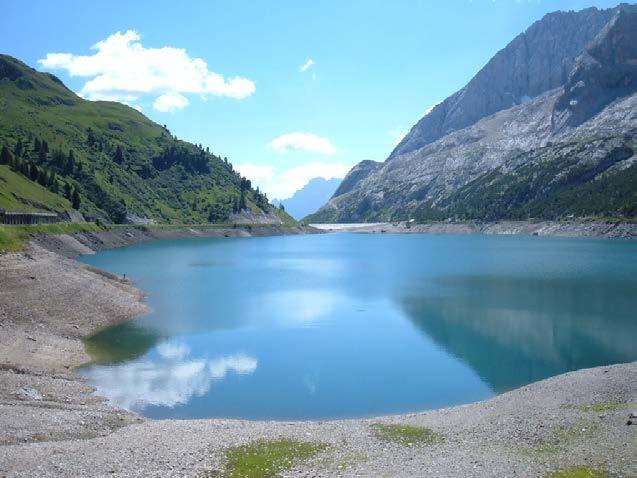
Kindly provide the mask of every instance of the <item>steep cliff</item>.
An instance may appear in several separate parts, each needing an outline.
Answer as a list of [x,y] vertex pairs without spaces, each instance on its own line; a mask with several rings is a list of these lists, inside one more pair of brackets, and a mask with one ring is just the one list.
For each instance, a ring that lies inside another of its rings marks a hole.
[[549,14],[519,35],[493,57],[472,79],[465,87],[435,107],[417,123],[390,155],[389,160],[419,148],[453,131],[466,127],[491,114],[525,102],[534,97],[564,84],[579,52],[600,32],[613,16],[615,10],[601,10],[590,8],[579,12],[557,12]]

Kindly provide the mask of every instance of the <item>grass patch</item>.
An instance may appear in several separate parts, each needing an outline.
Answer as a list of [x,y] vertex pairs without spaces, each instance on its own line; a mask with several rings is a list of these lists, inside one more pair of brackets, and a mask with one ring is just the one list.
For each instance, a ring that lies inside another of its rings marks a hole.
[[265,478],[272,477],[312,457],[326,449],[327,445],[320,443],[306,442],[288,439],[278,440],[261,440],[245,445],[226,450],[227,463],[225,472],[221,476],[228,478]]
[[585,421],[569,425],[556,427],[550,430],[546,436],[542,438],[540,442],[533,450],[542,453],[557,453],[572,446],[576,441],[584,439],[589,440],[594,436],[597,426],[594,422]]
[[609,475],[602,471],[591,469],[587,467],[573,467],[567,469],[556,471],[545,475],[545,478],[610,478]]
[[30,239],[36,235],[57,234],[62,234],[78,232],[96,232],[104,230],[104,228],[92,223],[58,223],[54,224],[47,224],[16,226],[6,226],[0,225],[0,253],[7,252],[16,252],[24,249]]
[[584,412],[598,412],[613,411],[623,409],[628,407],[629,403],[625,402],[615,401],[608,401],[602,402],[589,404],[573,405],[569,404],[564,406],[567,408],[574,408]]
[[372,425],[375,435],[381,440],[399,444],[404,446],[419,445],[433,445],[444,440],[443,436],[428,428],[411,425],[387,424],[376,423]]

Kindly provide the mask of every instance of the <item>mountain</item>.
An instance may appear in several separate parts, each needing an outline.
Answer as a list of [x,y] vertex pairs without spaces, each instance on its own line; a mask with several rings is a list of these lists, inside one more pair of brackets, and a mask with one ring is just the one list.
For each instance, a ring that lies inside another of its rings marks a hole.
[[307,184],[297,191],[288,199],[272,201],[276,205],[283,204],[285,211],[295,219],[299,220],[316,211],[335,193],[341,182],[341,178],[333,178],[329,180],[319,177],[310,180]]
[[308,219],[314,222],[347,222],[413,219],[420,220],[482,220],[605,216],[637,218],[637,167],[634,163],[637,101],[637,7],[623,4],[613,9],[599,10],[592,8],[577,12],[559,12],[546,15],[494,56],[465,87],[442,102],[416,124],[384,163],[363,162],[353,168],[329,202]]
[[289,216],[270,205],[265,195],[252,188],[250,181],[240,176],[226,159],[211,153],[200,146],[179,140],[164,126],[158,125],[134,109],[120,103],[101,101],[87,101],[77,96],[52,74],[38,72],[11,56],[0,55],[0,208],[16,210],[55,210],[67,218],[78,217],[77,210],[87,218],[119,223],[128,222],[191,223],[223,222],[241,214],[265,216],[272,222],[292,221]]

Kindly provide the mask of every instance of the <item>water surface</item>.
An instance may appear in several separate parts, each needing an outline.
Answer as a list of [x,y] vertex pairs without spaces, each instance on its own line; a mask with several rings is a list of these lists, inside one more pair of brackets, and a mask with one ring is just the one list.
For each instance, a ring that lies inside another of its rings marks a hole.
[[152,313],[98,334],[86,343],[96,363],[83,370],[101,394],[110,397],[114,403],[152,418],[238,417],[256,419],[309,419],[365,416],[413,411],[473,402],[546,377],[581,368],[637,360],[637,242],[620,240],[545,238],[516,236],[323,234],[315,235],[253,238],[213,238],[145,243],[81,258],[89,264],[130,277],[148,292]]

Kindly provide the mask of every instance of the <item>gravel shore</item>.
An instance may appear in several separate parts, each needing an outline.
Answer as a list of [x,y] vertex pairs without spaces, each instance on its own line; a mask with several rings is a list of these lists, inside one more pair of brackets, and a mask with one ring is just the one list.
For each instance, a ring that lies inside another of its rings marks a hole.
[[[637,477],[637,425],[626,425],[630,413],[637,413],[637,362],[577,371],[538,382],[483,402],[422,413],[367,419],[302,422],[277,422],[230,420],[146,420],[110,406],[72,370],[88,360],[81,339],[103,328],[146,312],[142,292],[121,278],[90,268],[66,257],[155,237],[144,230],[119,231],[114,233],[48,237],[35,240],[24,253],[0,255],[0,473],[0,477],[63,476],[162,476],[222,476],[227,448],[261,439],[290,438],[327,444],[327,448],[310,461],[284,472],[284,476],[341,476],[540,477],[553,470],[569,466],[585,466],[606,471],[610,476]],[[375,423],[404,423],[430,428],[443,438],[433,445],[397,444],[384,441],[373,432]],[[214,231],[218,235],[255,233],[246,230]],[[173,231],[175,238],[190,234]]]
[[393,233],[461,234],[517,235],[555,236],[572,237],[637,238],[637,223],[624,223],[574,220],[561,222],[549,221],[541,221],[535,222],[523,221],[476,222],[411,224],[406,222],[388,223],[332,224],[312,224],[311,226],[327,232]]

